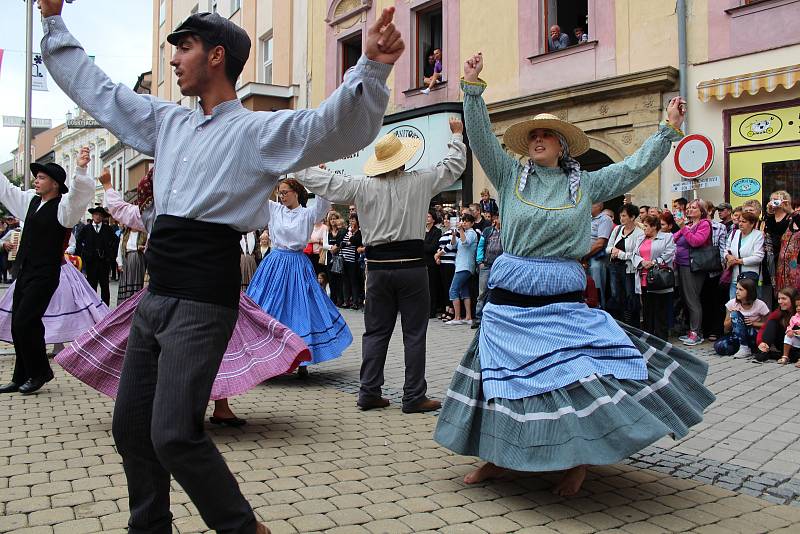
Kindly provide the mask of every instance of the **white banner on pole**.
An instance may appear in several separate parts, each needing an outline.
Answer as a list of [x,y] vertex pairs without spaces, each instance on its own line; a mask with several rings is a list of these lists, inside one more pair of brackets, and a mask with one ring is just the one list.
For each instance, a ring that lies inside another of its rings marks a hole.
[[717,187],[721,185],[721,176],[712,176],[710,177],[706,177],[695,180],[690,180],[672,183],[671,188],[672,192],[679,192],[692,190],[696,187],[702,189],[712,187]]
[[42,57],[40,53],[33,54],[32,71],[32,90],[37,91],[48,91],[47,84],[47,72],[45,66],[44,66]]

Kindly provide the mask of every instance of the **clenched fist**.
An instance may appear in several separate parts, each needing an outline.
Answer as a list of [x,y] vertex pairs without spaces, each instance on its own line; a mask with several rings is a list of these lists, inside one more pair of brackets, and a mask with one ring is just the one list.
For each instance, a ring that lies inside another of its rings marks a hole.
[[77,161],[77,166],[81,168],[86,168],[88,164],[91,160],[89,147],[85,146],[80,149],[80,152]]

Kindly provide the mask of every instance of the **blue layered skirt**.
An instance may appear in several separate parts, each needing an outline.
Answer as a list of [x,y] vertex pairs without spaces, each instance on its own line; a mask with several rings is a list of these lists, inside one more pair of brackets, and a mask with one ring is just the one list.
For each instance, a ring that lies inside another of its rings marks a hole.
[[303,339],[311,352],[312,360],[303,364],[319,363],[339,357],[352,342],[352,334],[343,317],[319,284],[312,266],[306,255],[299,251],[273,249],[260,263],[245,293],[270,315],[289,328]]
[[[715,400],[713,395],[703,384],[707,374],[707,365],[692,355],[650,335],[616,321],[605,312],[579,303],[560,303],[528,308],[486,303],[480,329],[455,372],[433,435],[436,441],[457,453],[479,457],[502,467],[523,471],[556,471],[584,464],[609,464],[617,462],[668,434],[677,439],[687,435],[689,428],[702,420],[703,411]],[[583,291],[586,282],[584,271],[577,262],[563,259],[522,258],[505,253],[494,262],[488,285],[522,294],[540,296]]]

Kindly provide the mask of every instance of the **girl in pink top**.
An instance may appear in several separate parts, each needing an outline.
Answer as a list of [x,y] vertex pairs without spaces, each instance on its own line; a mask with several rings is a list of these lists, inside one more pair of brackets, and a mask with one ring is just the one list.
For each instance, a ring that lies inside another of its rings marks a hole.
[[[790,318],[789,323],[786,329],[786,334],[784,341],[783,355],[778,361],[779,364],[785,365],[792,359],[797,360],[798,349],[800,349],[800,301],[798,301],[796,308],[796,313]],[[800,368],[800,361],[795,362],[796,367]]]

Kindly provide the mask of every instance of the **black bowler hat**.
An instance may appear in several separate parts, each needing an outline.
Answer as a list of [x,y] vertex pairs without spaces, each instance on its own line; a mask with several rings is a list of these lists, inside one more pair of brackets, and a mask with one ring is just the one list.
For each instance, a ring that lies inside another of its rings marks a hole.
[[60,194],[65,194],[68,192],[68,188],[65,183],[66,181],[66,170],[59,165],[51,162],[46,164],[32,163],[31,162],[30,169],[34,177],[35,178],[40,172],[48,176],[59,184],[59,190]]
[[167,37],[167,41],[173,45],[177,45],[181,37],[188,35],[197,35],[215,46],[220,45],[224,47],[227,55],[244,65],[248,59],[252,41],[244,30],[229,20],[216,13],[202,12],[191,15],[172,32]]
[[98,206],[93,208],[88,209],[88,212],[91,214],[97,213],[101,214],[104,218],[106,218],[110,217],[110,213],[107,211],[102,206]]

